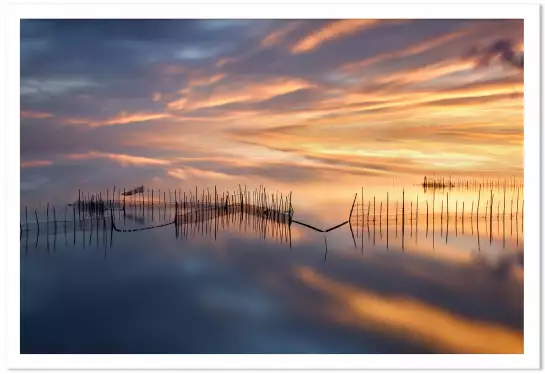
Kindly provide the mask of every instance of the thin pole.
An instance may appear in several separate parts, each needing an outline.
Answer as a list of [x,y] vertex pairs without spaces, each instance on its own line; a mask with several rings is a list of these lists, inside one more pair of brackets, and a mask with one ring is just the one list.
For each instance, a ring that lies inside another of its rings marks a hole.
[[463,230],[464,218],[464,211],[465,203],[463,200],[462,211],[462,228]]
[[404,250],[404,190],[403,188],[403,193],[402,197],[403,201],[402,210],[402,250]]
[[[364,204],[363,189],[363,185],[361,188],[361,205],[362,209],[361,207],[362,213],[362,231],[363,231],[363,227],[364,213]],[[363,233],[362,232],[362,237],[363,235]]]
[[520,193],[518,187],[517,189],[517,204],[516,217],[518,220],[519,208],[519,195]]
[[428,219],[429,217],[429,210],[428,201],[426,198],[426,237],[427,237],[429,221]]
[[447,199],[446,206],[446,215],[448,221],[449,213],[449,204],[448,191],[447,194],[446,201]]
[[418,227],[418,195],[417,193],[416,208],[416,227]]
[[[398,220],[398,216],[397,212],[398,208],[398,201],[396,200],[395,216],[396,218],[396,238],[397,236],[397,232]],[[368,222],[369,220],[369,208],[368,210]]]
[[490,204],[490,244],[492,240],[492,221],[493,203],[493,194],[491,189],[490,195],[491,193]]
[[357,193],[356,193],[353,203],[350,213],[349,219],[350,221],[353,211],[354,205],[356,201],[357,195]]
[[373,198],[373,225],[375,225],[376,219],[376,204],[375,195]]
[[478,202],[476,211],[477,221],[479,220],[479,213],[480,197],[481,187],[479,187]]
[[506,180],[504,180],[504,191],[503,208],[503,221],[505,222],[506,205]]

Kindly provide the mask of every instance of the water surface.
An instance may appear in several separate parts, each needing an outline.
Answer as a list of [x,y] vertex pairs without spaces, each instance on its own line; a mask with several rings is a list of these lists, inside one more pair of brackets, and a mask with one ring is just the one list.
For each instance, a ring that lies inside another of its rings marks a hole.
[[[30,223],[28,232],[23,224],[21,238],[21,353],[476,353],[521,352],[523,348],[523,284],[522,277],[523,227],[522,216],[492,213],[492,223],[483,214],[451,212],[440,214],[439,202],[447,203],[437,192],[433,214],[429,194],[407,188],[404,216],[399,191],[374,200],[359,196],[350,223],[326,234],[299,225],[265,220],[258,214],[213,214],[173,225],[174,211],[170,205],[134,206],[97,220],[74,213],[63,208],[55,213],[60,222],[43,225],[40,211],[40,231]],[[293,218],[325,230],[348,219],[352,201],[324,214],[323,207],[298,207]],[[167,225],[143,231],[119,232],[113,229],[112,218],[118,230]],[[450,198],[462,200],[467,195],[466,208],[473,195],[451,193]],[[427,213],[423,208],[429,200]]]

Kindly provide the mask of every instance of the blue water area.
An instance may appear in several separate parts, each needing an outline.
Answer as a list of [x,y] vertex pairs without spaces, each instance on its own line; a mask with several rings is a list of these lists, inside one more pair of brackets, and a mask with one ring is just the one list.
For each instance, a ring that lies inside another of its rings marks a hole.
[[[523,241],[512,236],[493,240],[484,231],[479,238],[467,226],[463,230],[450,228],[450,238],[445,238],[446,229],[419,223],[419,227],[370,226],[363,223],[348,224],[326,234],[292,223],[268,221],[250,214],[214,217],[173,224],[172,212],[159,211],[153,217],[121,214],[90,222],[64,222],[23,231],[21,235],[21,353],[460,353],[519,351],[522,347],[523,315],[523,286],[520,263]],[[162,225],[166,226],[140,231],[122,232],[122,230]]]

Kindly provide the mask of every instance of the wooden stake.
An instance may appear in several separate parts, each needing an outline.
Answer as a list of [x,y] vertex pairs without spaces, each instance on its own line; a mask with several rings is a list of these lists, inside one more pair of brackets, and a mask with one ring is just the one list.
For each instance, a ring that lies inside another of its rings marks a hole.
[[373,198],[373,225],[375,225],[376,219],[376,201],[374,196]]
[[350,213],[349,219],[350,221],[353,211],[354,205],[356,201],[357,195],[357,193],[356,193],[353,203]]
[[404,190],[403,188],[402,203],[402,230],[404,230],[404,218],[405,214],[404,209]]
[[477,207],[476,214],[477,222],[479,218],[479,213],[480,197],[480,193],[481,189],[479,186],[478,202]]

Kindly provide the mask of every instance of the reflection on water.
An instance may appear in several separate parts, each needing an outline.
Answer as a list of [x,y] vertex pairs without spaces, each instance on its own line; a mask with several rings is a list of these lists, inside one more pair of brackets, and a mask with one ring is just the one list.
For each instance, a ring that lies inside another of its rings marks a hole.
[[[287,220],[264,217],[263,212],[199,210],[176,217],[176,209],[167,204],[150,207],[132,207],[103,214],[83,216],[68,209],[51,222],[25,223],[21,227],[21,352],[26,353],[445,353],[523,352],[523,216],[502,211],[491,216],[467,212],[472,196],[453,195],[447,215],[446,200],[435,195],[435,208],[424,209],[431,195],[413,194],[407,188],[403,210],[403,194],[388,194],[388,199],[359,197],[349,223],[325,234]],[[299,209],[294,217],[302,221],[313,220],[314,211]],[[323,229],[342,222],[331,221],[318,228]]]

